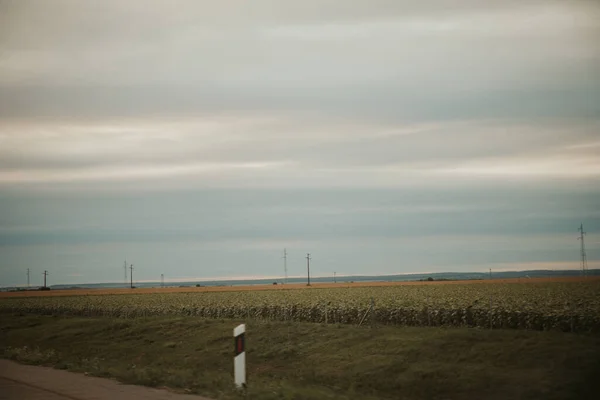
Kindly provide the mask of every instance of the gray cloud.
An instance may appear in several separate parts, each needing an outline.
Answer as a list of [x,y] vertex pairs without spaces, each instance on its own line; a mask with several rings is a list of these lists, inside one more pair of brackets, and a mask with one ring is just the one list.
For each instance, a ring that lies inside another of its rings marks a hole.
[[253,179],[256,184],[275,187],[287,181],[287,185],[314,186],[311,180],[345,186],[369,186],[375,176],[384,187],[416,178],[429,184],[438,184],[448,178],[447,173],[457,172],[475,177],[493,172],[501,177],[514,175],[547,178],[562,176],[600,176],[600,168],[596,158],[598,121],[548,120],[544,122],[527,122],[491,120],[397,125],[383,122],[376,124],[330,119],[304,120],[297,116],[262,117],[258,114],[254,116],[225,116],[218,118],[203,117],[183,120],[134,120],[96,121],[76,124],[62,123],[0,124],[2,145],[0,149],[0,185],[13,185],[21,183],[111,181],[140,179],[161,182],[167,177],[186,179],[199,179],[207,185],[239,186]]
[[442,2],[425,7],[403,2],[383,2],[378,6],[369,2],[311,2],[295,7],[276,5],[272,2],[241,2],[223,7],[208,3],[191,2],[177,7],[163,2],[151,7],[139,2],[125,8],[116,3],[91,8],[76,2],[66,3],[61,16],[59,3],[9,3],[1,24],[6,31],[0,44],[0,109],[3,117],[40,117],[107,116],[257,110],[302,110],[370,119],[435,119],[510,116],[597,115],[600,50],[596,44],[600,34],[600,9],[593,3],[527,2]]
[[589,229],[600,229],[600,213],[595,206],[598,189],[577,190],[535,189],[506,185],[484,190],[479,186],[474,188],[402,190],[394,189],[365,191],[356,189],[348,190],[205,190],[148,195],[104,196],[61,195],[39,199],[21,195],[4,196],[2,208],[12,210],[0,219],[2,227],[0,245],[30,244],[164,241],[193,240],[201,241],[271,239],[301,240],[352,237],[385,237],[486,235],[531,234],[567,234],[574,231],[573,222],[584,216]]

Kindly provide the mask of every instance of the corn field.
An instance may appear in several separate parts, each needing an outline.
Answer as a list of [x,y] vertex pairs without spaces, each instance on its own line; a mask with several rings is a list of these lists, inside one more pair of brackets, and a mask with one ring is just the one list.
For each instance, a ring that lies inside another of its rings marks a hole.
[[[105,316],[128,318],[163,315],[180,315],[204,318],[294,321],[345,324],[357,324],[367,316],[368,323],[391,325],[422,326],[461,326],[500,329],[556,330],[578,332],[600,332],[600,281],[584,282],[506,283],[437,285],[343,288],[314,288],[293,290],[188,293],[160,293],[120,295],[95,295],[55,297],[0,298],[0,313],[29,313],[74,316]],[[371,300],[375,306],[370,312]]]

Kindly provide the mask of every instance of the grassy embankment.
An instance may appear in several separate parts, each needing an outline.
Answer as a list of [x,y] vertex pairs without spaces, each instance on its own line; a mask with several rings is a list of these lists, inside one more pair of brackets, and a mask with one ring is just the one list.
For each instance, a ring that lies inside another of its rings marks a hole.
[[[600,337],[556,332],[536,332],[532,331],[390,327],[371,328],[350,326],[251,321],[248,326],[247,340],[249,379],[247,398],[258,399],[576,399],[595,398],[600,367]],[[157,317],[128,320],[107,318],[76,318],[4,314],[0,320],[0,344],[4,357],[27,363],[45,365],[98,376],[113,377],[123,382],[168,388],[224,399],[244,398],[232,389],[232,330],[236,321],[202,320],[189,317]]]

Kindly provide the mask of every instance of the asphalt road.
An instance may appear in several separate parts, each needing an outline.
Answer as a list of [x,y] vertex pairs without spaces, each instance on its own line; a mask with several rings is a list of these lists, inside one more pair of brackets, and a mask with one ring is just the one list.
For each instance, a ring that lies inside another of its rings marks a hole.
[[78,374],[44,367],[22,365],[6,360],[0,360],[0,400],[135,400],[139,399],[150,400],[211,400],[204,397],[173,393],[169,391],[138,386],[121,384],[113,380],[86,376],[82,374]]
[[64,396],[33,387],[25,385],[21,383],[1,378],[0,379],[0,400],[14,400],[18,399],[37,400],[71,400],[72,398]]

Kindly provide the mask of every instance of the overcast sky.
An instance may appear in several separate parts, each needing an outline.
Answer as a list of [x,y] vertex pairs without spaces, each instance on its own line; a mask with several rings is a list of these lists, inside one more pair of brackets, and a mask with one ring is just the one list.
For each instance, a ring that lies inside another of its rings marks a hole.
[[288,248],[290,275],[305,275],[305,253],[311,252],[313,275],[384,274],[412,272],[579,268],[578,226],[584,222],[590,268],[600,265],[600,2],[506,0],[498,1],[311,0],[148,1],[0,1],[0,286],[23,284],[30,267],[33,285],[42,283],[42,270],[49,270],[49,284],[122,281],[124,258],[135,265],[135,280],[210,278],[280,276],[283,272],[282,249]]

